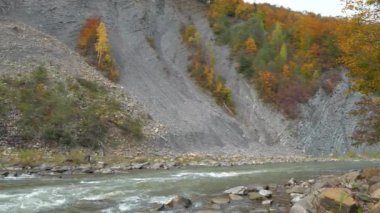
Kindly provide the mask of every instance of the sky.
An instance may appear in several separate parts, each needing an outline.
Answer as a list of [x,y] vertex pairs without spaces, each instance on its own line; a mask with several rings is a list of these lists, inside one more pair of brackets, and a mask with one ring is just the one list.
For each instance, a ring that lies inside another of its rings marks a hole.
[[245,0],[248,2],[264,3],[268,3],[273,4],[278,6],[282,6],[287,8],[291,8],[292,10],[301,11],[309,11],[326,16],[343,16],[342,10],[343,6],[341,1],[339,0]]

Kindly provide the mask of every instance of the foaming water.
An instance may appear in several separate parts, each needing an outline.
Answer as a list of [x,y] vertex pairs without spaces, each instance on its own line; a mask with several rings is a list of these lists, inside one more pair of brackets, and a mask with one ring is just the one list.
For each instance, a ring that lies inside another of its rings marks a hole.
[[304,179],[311,178],[325,174],[341,173],[353,169],[359,169],[379,165],[380,161],[352,161],[348,162],[331,162],[319,163],[315,162],[305,163],[289,163],[236,167],[219,167],[209,168],[205,167],[176,170],[141,171],[120,175],[95,175],[56,179],[52,177],[39,178],[27,176],[14,178],[0,179],[0,212],[97,212],[148,212],[152,209],[157,208],[157,204],[165,203],[173,196],[178,194],[190,197],[219,193],[228,188],[240,185],[251,184],[285,183],[289,178]]
[[195,172],[185,172],[179,173],[173,176],[177,177],[192,178],[204,177],[219,178],[234,177],[244,175],[256,174],[260,173],[264,173],[268,171],[269,170],[257,170],[253,171],[249,171],[233,172],[203,172],[199,173]]

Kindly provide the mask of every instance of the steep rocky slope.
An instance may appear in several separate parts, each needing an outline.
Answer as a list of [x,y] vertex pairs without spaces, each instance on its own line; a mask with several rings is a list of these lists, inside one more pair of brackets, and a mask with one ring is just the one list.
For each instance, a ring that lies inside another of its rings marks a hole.
[[[15,83],[25,81],[16,88],[20,91],[27,92],[25,89],[28,81],[37,70],[46,70],[47,76],[49,83],[41,84],[45,87],[54,90],[55,86],[59,84],[64,85],[69,81],[74,83],[78,79],[91,85],[96,87],[96,91],[109,101],[113,100],[121,104],[121,114],[126,113],[133,118],[140,120],[144,123],[143,134],[150,138],[156,138],[163,130],[161,125],[152,121],[144,111],[143,107],[134,99],[128,96],[121,86],[116,85],[108,80],[93,68],[86,63],[81,56],[53,37],[43,33],[27,25],[21,23],[6,21],[0,21],[0,40],[5,42],[0,42],[0,70],[1,86],[8,88],[8,94],[2,92],[2,107],[8,108],[9,103],[13,103],[12,110],[7,112],[5,117],[0,116],[0,146],[25,147],[40,147],[42,141],[34,140],[30,143],[25,144],[25,140],[19,134],[20,111],[19,106],[28,102],[25,102],[21,104],[10,97],[11,94],[17,96],[14,91]],[[116,128],[112,125],[108,123],[111,130],[106,135],[107,138],[113,137],[112,141],[116,142],[129,143],[131,139],[120,135]],[[75,95],[80,95],[78,91],[77,93],[67,95],[66,101],[75,99]],[[37,123],[41,120],[35,119],[33,123],[41,126],[49,123],[49,120],[39,123]],[[58,101],[51,98],[51,105]],[[102,104],[99,102],[86,102],[86,104],[91,104],[95,103]],[[65,123],[65,128],[69,129],[70,125]],[[52,97],[54,93],[50,93],[46,96]],[[80,125],[79,121],[71,124],[76,124]],[[82,109],[78,112],[84,112]],[[70,110],[70,106],[66,109]]]
[[[303,107],[301,118],[295,121],[287,120],[282,115],[261,102],[253,88],[235,70],[233,62],[229,60],[229,52],[227,48],[214,45],[212,32],[206,17],[207,6],[195,0],[158,0],[152,1],[130,0],[65,0],[1,0],[0,5],[1,19],[21,21],[58,38],[75,50],[78,33],[86,18],[99,15],[108,27],[113,54],[121,71],[120,85],[143,104],[153,119],[165,125],[168,132],[158,139],[150,142],[160,148],[182,152],[266,154],[267,155],[300,153],[317,154],[343,153],[350,149],[352,141],[350,136],[357,122],[348,112],[352,110],[358,95],[346,95],[347,79],[339,85],[333,95],[329,96],[320,91],[316,97]],[[238,113],[235,117],[230,116],[194,83],[187,71],[189,51],[181,42],[180,33],[181,27],[193,23],[202,35],[204,44],[209,45],[215,50],[217,71],[226,79],[228,85],[232,90]],[[154,38],[155,49],[148,44],[147,38]]]

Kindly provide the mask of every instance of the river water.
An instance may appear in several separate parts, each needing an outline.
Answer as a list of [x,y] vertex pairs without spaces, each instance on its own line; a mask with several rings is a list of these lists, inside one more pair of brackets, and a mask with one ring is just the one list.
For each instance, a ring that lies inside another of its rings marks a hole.
[[327,174],[339,174],[354,169],[359,169],[376,166],[380,166],[380,161],[346,161],[342,162],[318,162],[296,163],[282,163],[234,167],[197,167],[182,169],[151,171],[153,170],[140,171],[117,175],[106,175],[76,176],[65,178],[24,176],[16,178],[6,178],[0,179],[0,212],[104,212],[149,212],[160,203],[164,203],[171,197],[178,194],[193,198],[199,196],[209,195],[221,193],[226,189],[236,186],[252,184],[284,184],[292,177],[305,180]]

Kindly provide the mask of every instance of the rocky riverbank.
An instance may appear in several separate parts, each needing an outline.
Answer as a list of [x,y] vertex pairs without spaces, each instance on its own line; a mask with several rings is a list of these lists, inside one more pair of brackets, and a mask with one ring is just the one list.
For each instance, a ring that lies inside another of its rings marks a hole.
[[105,156],[105,157],[86,155],[79,151],[64,155],[43,154],[46,158],[34,158],[41,154],[35,153],[29,153],[29,157],[13,159],[10,155],[3,157],[0,163],[0,178],[8,177],[9,178],[23,176],[54,176],[61,177],[74,175],[91,174],[112,174],[127,173],[132,171],[149,169],[152,170],[163,170],[202,166],[207,167],[224,167],[250,165],[259,165],[269,163],[286,163],[309,162],[315,161],[320,162],[344,160],[346,158],[318,158],[307,156],[281,156],[267,157],[257,156],[235,155],[209,155],[195,154],[173,155],[159,156],[155,155],[141,156],[136,155],[126,156]]
[[201,197],[190,199],[180,196],[173,197],[172,199],[158,208],[157,210],[162,211],[171,210],[169,211],[181,212],[185,211],[201,213],[244,212],[256,213],[279,212],[303,213],[316,212],[338,212],[342,213],[361,212],[371,212],[376,213],[380,212],[380,167],[367,169],[360,171],[352,171],[340,176],[323,176],[316,179],[312,179],[303,181],[298,181],[292,178],[288,182],[281,185],[274,184],[265,186],[251,185],[234,187],[225,191],[221,194]]
[[104,157],[84,155],[76,156],[76,160],[67,156],[59,161],[55,160],[44,162],[36,162],[25,164],[18,161],[14,163],[9,162],[0,167],[0,177],[15,177],[28,175],[41,176],[56,176],[60,177],[73,175],[88,174],[115,174],[147,169],[154,170],[163,170],[202,166],[209,167],[224,167],[250,165],[258,165],[268,163],[286,163],[297,162],[320,161],[327,161],[332,159],[313,158],[305,156],[283,156],[271,157],[241,156],[234,155],[226,156],[204,155],[192,154],[169,156],[147,156],[139,157],[135,156],[127,157]]

